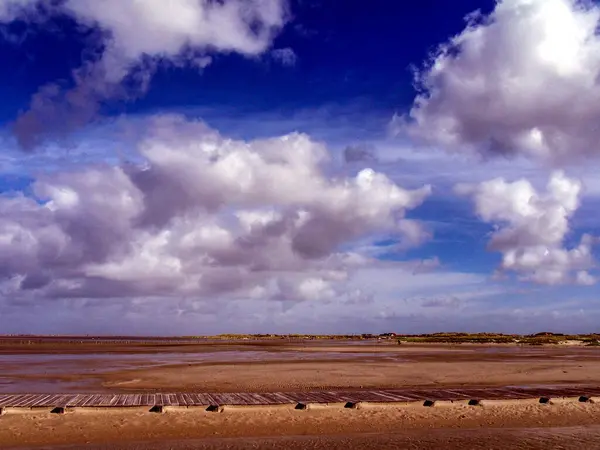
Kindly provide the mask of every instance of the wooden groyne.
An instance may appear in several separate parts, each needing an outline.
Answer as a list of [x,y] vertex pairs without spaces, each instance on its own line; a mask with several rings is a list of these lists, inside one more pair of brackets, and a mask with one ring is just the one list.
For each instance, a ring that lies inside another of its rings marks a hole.
[[572,387],[513,387],[446,389],[394,389],[372,390],[252,393],[154,393],[132,394],[0,394],[0,408],[63,408],[76,407],[80,408],[129,407],[167,407],[230,406],[303,404],[357,403],[366,402],[387,403],[416,402],[433,403],[439,401],[466,401],[473,405],[485,400],[504,400],[537,399],[542,403],[554,398],[577,398],[581,401],[586,401],[594,397],[600,397],[600,386],[576,386]]

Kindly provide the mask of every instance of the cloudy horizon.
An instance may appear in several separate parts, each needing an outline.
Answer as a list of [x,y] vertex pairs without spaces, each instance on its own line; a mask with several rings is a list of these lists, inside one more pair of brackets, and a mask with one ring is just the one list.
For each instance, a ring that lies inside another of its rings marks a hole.
[[0,0],[0,56],[5,65],[0,84],[0,333],[206,335],[221,333],[427,333],[441,331],[528,333],[547,331],[571,333],[595,333],[600,316],[598,249],[600,234],[600,133],[596,124],[600,118],[600,5],[588,0],[463,0],[430,8],[376,1],[366,6],[354,0],[339,5],[323,0],[134,1],[130,0]]

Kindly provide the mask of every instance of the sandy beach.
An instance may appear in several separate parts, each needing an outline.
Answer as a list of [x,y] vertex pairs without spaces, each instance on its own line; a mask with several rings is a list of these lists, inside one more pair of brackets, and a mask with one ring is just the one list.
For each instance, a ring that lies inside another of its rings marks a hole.
[[[425,388],[524,385],[560,385],[597,384],[600,371],[600,348],[579,346],[451,345],[399,345],[392,343],[229,342],[223,343],[101,344],[45,344],[20,345],[0,344],[0,358],[3,370],[0,376],[0,389],[5,393],[32,392],[96,392],[100,393],[179,392],[252,392],[420,387]],[[142,409],[79,410],[62,415],[45,412],[9,413],[0,417],[0,447],[5,448],[97,448],[149,449],[342,448],[557,448],[600,448],[600,403],[580,403],[576,401],[547,405],[523,401],[472,407],[461,404],[430,408],[418,404],[370,407],[366,404],[352,410],[331,406],[298,411],[290,407],[225,408],[221,414],[197,409],[168,410],[165,414],[154,414]]]
[[460,405],[436,408],[427,408],[420,406],[382,406],[352,410],[328,407],[305,411],[300,411],[289,408],[264,408],[226,409],[221,413],[212,413],[201,410],[169,411],[164,414],[154,414],[143,411],[76,412],[60,416],[53,414],[8,414],[0,418],[0,442],[4,448],[58,448],[64,444],[76,448],[93,444],[95,448],[149,448],[164,449],[171,448],[234,449],[259,448],[529,448],[583,448],[600,448],[600,405],[573,403],[553,405],[516,402],[497,406],[471,407]]
[[600,371],[600,348],[577,346],[456,345],[395,345],[391,343],[288,343],[269,342],[249,343],[231,342],[227,343],[146,345],[73,345],[0,345],[3,372],[0,376],[0,392],[8,393],[25,392],[154,392],[158,391],[197,392],[257,392],[331,389],[526,385],[537,384],[594,384]]

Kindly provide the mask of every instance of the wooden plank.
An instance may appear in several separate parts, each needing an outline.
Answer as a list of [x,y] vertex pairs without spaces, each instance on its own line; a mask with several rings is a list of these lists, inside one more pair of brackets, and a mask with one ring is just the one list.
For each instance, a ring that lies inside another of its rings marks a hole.
[[50,394],[42,394],[38,396],[36,400],[31,406],[32,408],[35,407],[39,407],[45,403],[52,395]]
[[36,402],[34,406],[37,407],[49,407],[54,406],[54,403],[55,399],[59,398],[60,396],[55,394],[51,394]]
[[382,391],[373,391],[372,393],[382,398],[381,402],[382,401],[395,402],[401,401],[403,402],[407,401],[410,401],[410,399],[404,396],[398,395],[393,393]]
[[288,392],[287,391],[286,396],[291,399],[293,403],[304,402],[310,401],[309,400],[309,396],[304,392]]
[[140,403],[140,395],[138,394],[130,394],[129,396],[128,394],[125,404],[125,406],[130,407],[138,406]]
[[315,397],[316,397],[318,402],[321,403],[335,403],[344,402],[344,401],[341,397],[341,395],[335,392],[334,392],[325,391],[316,393]]
[[225,405],[238,405],[236,406],[248,404],[246,399],[242,396],[241,396],[237,393],[224,393],[226,394],[222,394],[222,398],[223,402],[220,404]]
[[204,393],[198,395],[201,395],[204,402],[202,405],[219,405],[219,402],[217,397],[216,394]]
[[14,406],[19,407],[24,407],[27,402],[34,394],[21,394],[14,402]]
[[[465,399],[482,399],[485,397],[485,393],[491,391],[484,389],[478,389],[455,389],[449,390],[458,395],[456,396]],[[499,394],[495,394],[491,397],[495,397]]]
[[198,394],[194,394],[193,396],[194,402],[194,406],[206,406],[213,405],[216,403],[214,399],[208,394],[204,393],[200,393]]
[[40,400],[40,397],[44,397],[44,394],[34,394],[29,398],[24,406],[27,407],[31,408],[36,403]]
[[404,401],[475,399],[481,400],[490,399],[511,399],[545,397],[574,397],[582,395],[591,396],[600,395],[600,386],[566,386],[536,387],[523,388],[515,387],[447,389],[398,389],[343,391],[326,391],[251,393],[246,392],[230,393],[169,393],[147,394],[0,394],[0,407],[46,407],[67,406],[100,407],[119,406],[124,407],[160,405],[165,406],[249,405],[290,404],[299,402],[308,403],[354,402],[363,401],[391,402]]
[[483,399],[528,399],[533,397],[529,392],[525,391],[521,391],[511,390],[503,388],[497,389],[482,389],[480,396]]
[[93,407],[97,406],[98,403],[100,399],[99,400],[99,395],[89,394],[87,394],[82,400],[79,404],[78,406],[83,407]]
[[117,394],[113,394],[112,397],[109,402],[111,407],[116,406],[119,400],[119,396]]
[[114,400],[114,395],[112,394],[103,394],[105,395],[101,395],[97,402],[97,407],[108,407],[112,406],[113,398]]
[[432,391],[432,395],[436,400],[453,401],[466,399],[467,397],[463,395],[452,390],[441,389],[439,390]]
[[444,391],[446,390],[442,390],[434,389],[436,390],[427,391],[423,391],[423,395],[427,397],[428,400],[438,400],[442,401],[446,400],[447,401],[457,399],[451,393]]
[[154,406],[155,404],[155,395],[153,394],[143,394],[141,400],[141,405],[144,406]]
[[313,402],[320,403],[334,403],[339,402],[341,401],[339,395],[335,394],[333,394],[333,395],[326,391],[322,391],[324,392],[313,392],[309,393]]
[[183,407],[188,406],[188,401],[185,394],[181,393],[177,394],[175,394],[177,398],[177,403],[178,405]]
[[230,396],[226,393],[215,393],[213,394],[209,394],[207,395],[211,396],[214,400],[213,404],[219,405],[230,404],[229,402]]
[[237,395],[243,399],[245,405],[266,405],[273,404],[272,400],[260,394],[256,393],[238,393]]
[[23,394],[13,401],[13,406],[16,407],[26,407],[33,401],[37,398],[37,394]]
[[463,400],[470,399],[472,398],[470,393],[466,391],[459,389],[444,389],[443,391],[451,396],[452,396],[452,400]]
[[59,395],[56,399],[53,400],[53,405],[50,406],[59,407],[66,407],[69,401],[75,397],[74,395],[64,394],[63,395]]
[[165,406],[167,405],[166,401],[167,403],[166,395],[157,393],[155,395],[155,405],[161,406]]
[[79,406],[79,403],[87,396],[84,394],[76,394],[70,399],[66,406],[73,407]]
[[167,394],[167,396],[169,403],[170,406],[179,406],[178,400],[176,394]]
[[274,392],[270,393],[264,393],[260,395],[262,395],[268,399],[272,398],[274,402],[279,402],[276,404],[291,404],[295,403],[295,401],[292,397],[288,395],[288,393],[277,392]]
[[330,402],[344,403],[349,402],[355,402],[356,397],[355,393],[347,391],[328,391],[325,393],[327,396],[331,396]]
[[186,393],[185,395],[187,403],[187,406],[204,406],[200,403],[201,401],[199,397],[198,394],[192,393]]
[[255,399],[251,394],[243,393],[234,393],[230,394],[233,399],[234,403],[230,404],[237,405],[253,405],[258,404]]
[[117,395],[117,399],[115,405],[115,406],[120,407],[125,407],[127,402],[128,396],[127,394],[119,394]]
[[405,394],[407,393],[403,391],[391,390],[385,390],[383,391],[379,391],[387,395],[388,395],[395,399],[395,401],[409,402],[415,400],[415,397]]
[[21,403],[26,396],[25,394],[17,394],[11,399],[7,406],[16,407]]
[[384,398],[375,391],[363,391],[365,392],[360,392],[352,396],[354,400],[350,400],[348,401],[363,402],[380,402],[384,400]]
[[422,401],[422,395],[416,393],[412,390],[394,390],[390,389],[385,391],[408,399],[408,401]]
[[416,399],[425,401],[426,400],[443,400],[443,395],[440,395],[438,391],[432,390],[424,390],[418,389],[420,390],[412,390],[411,389],[410,394],[416,397]]
[[169,406],[170,404],[168,394],[162,393],[160,394],[156,394],[157,398],[161,399],[160,400],[160,404],[164,406]]
[[88,396],[85,394],[77,394],[69,401],[68,406],[73,407],[77,407],[81,405],[85,400]]
[[0,400],[0,407],[9,406],[10,406],[11,401],[16,397],[16,394],[10,394],[8,395],[4,395]]

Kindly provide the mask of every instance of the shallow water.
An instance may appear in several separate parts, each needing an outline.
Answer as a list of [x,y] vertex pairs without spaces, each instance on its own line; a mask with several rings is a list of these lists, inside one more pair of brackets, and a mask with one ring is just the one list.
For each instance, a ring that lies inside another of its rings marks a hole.
[[[306,361],[352,360],[358,363],[379,362],[383,363],[414,364],[420,361],[457,360],[477,362],[502,361],[507,364],[532,359],[552,361],[561,360],[567,361],[600,359],[600,348],[535,347],[527,346],[499,346],[481,347],[459,345],[450,347],[379,345],[372,343],[371,349],[361,346],[353,349],[338,342],[330,342],[330,347],[319,344],[296,345],[296,348],[275,346],[262,348],[258,346],[252,346],[245,349],[233,349],[225,347],[208,347],[198,352],[171,351],[166,350],[138,353],[93,353],[57,354],[38,353],[16,354],[0,354],[0,393],[97,392],[102,376],[108,373],[176,365],[264,362],[280,361],[285,362]],[[106,388],[100,390],[109,391],[114,389]]]
[[[29,393],[85,391],[89,386],[98,386],[98,378],[93,375],[144,368],[153,368],[171,365],[213,363],[235,363],[259,361],[312,361],[353,358],[363,358],[367,361],[380,359],[403,361],[402,356],[396,353],[368,352],[353,353],[339,352],[323,352],[281,351],[275,352],[250,350],[242,351],[236,350],[226,351],[220,350],[214,352],[186,353],[164,353],[112,354],[101,353],[89,354],[44,354],[0,355],[0,393],[10,393],[25,392]],[[71,377],[78,379],[75,381],[64,380]]]

